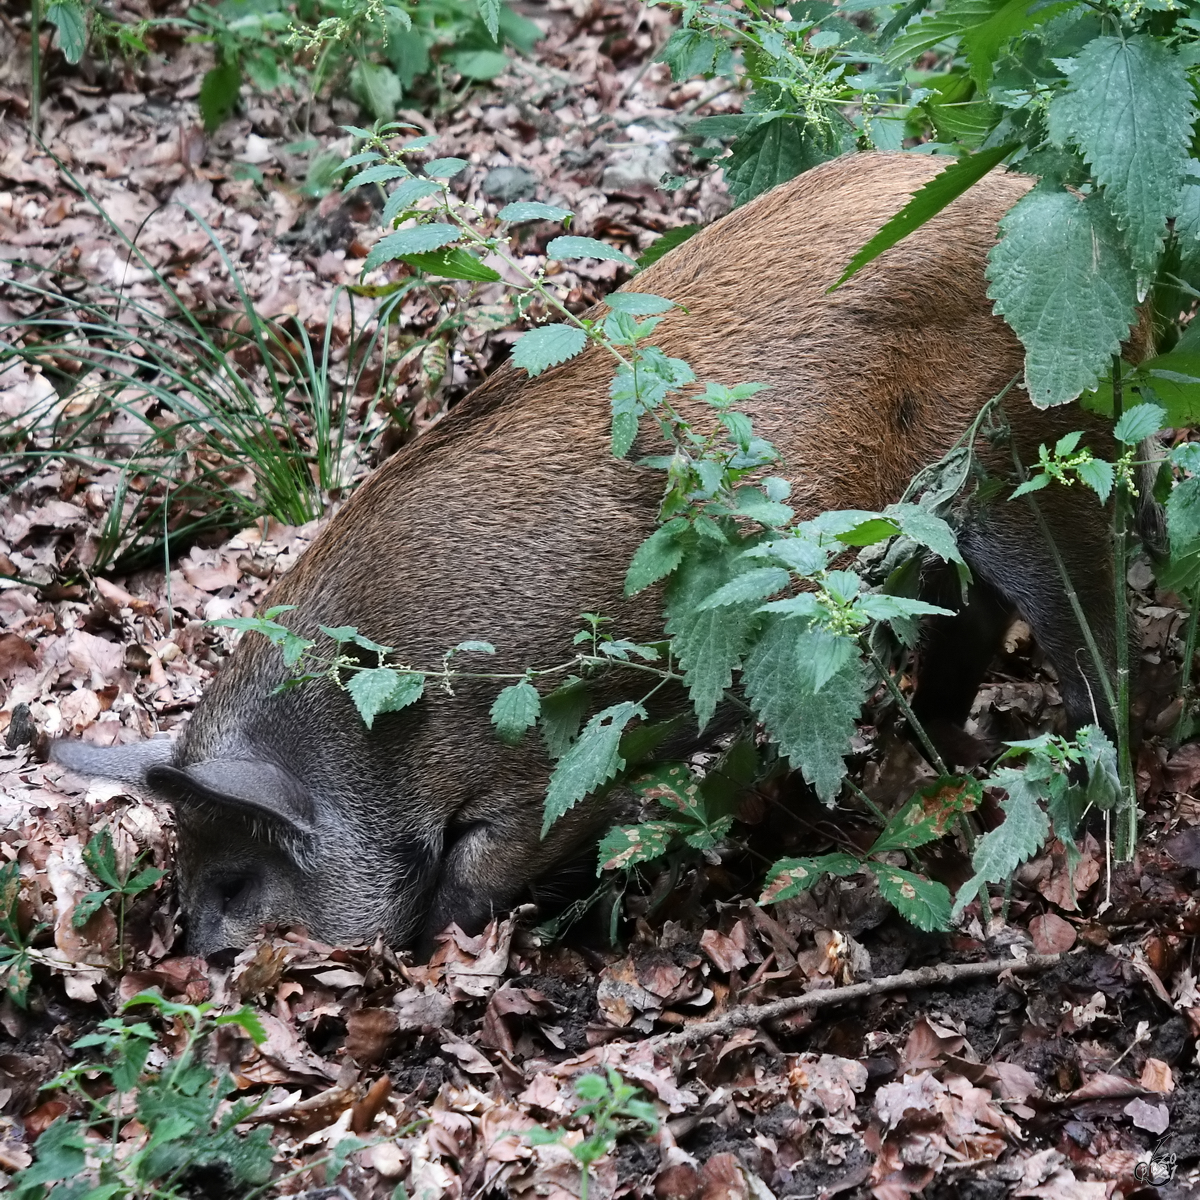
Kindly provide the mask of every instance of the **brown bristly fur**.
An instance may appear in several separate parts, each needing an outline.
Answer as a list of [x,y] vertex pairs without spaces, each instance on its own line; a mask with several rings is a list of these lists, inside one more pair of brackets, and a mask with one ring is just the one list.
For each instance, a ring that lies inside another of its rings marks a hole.
[[[180,885],[195,950],[241,943],[265,917],[302,921],[325,938],[367,937],[381,929],[397,943],[428,935],[450,919],[475,927],[600,831],[612,814],[611,801],[583,802],[541,841],[542,800],[551,765],[534,735],[509,748],[493,736],[487,713],[499,685],[463,683],[450,698],[431,684],[421,704],[364,728],[345,693],[323,683],[274,694],[285,673],[278,651],[258,637],[246,637],[210,689],[168,762],[145,770],[147,781],[176,802],[180,828]],[[850,258],[944,163],[918,155],[853,155],[818,167],[735,211],[635,278],[629,289],[664,295],[684,307],[664,318],[653,339],[667,354],[687,359],[699,380],[770,385],[745,405],[757,432],[779,447],[800,517],[838,508],[877,509],[897,500],[916,471],[943,455],[987,401],[1024,370],[1021,346],[987,300],[984,267],[1000,218],[1032,181],[996,172],[836,291],[828,292]],[[627,601],[622,584],[631,555],[654,527],[663,476],[608,454],[611,357],[594,348],[534,379],[503,366],[437,427],[383,465],[345,505],[268,601],[299,606],[285,619],[300,631],[346,624],[397,650],[410,666],[435,667],[445,649],[469,638],[495,642],[497,656],[470,664],[507,672],[562,661],[584,611],[609,614],[622,637],[661,637],[661,588]],[[1020,608],[1057,667],[1072,718],[1090,717],[1089,663],[1057,575],[1027,505],[1000,500],[965,512],[960,540],[979,584],[974,610],[931,627],[916,699],[931,720],[961,720],[1009,606]],[[1104,511],[1079,487],[1039,494],[1105,651],[1112,653],[1111,555]],[[1025,463],[1036,460],[1037,446],[1081,426],[1098,454],[1112,450],[1108,434],[1074,410],[1038,413],[1017,387],[1003,403]],[[277,789],[256,774],[255,797],[238,792],[238,763],[267,761],[284,779]],[[990,471],[1010,474],[1011,450],[982,446]],[[250,802],[283,814],[281,822],[239,816]],[[216,763],[204,791],[188,775],[201,762]],[[706,429],[712,412],[693,402],[684,409]],[[638,686],[626,679],[608,684],[610,701]],[[978,643],[965,657],[954,648],[962,636]],[[638,449],[657,449],[648,427]]]

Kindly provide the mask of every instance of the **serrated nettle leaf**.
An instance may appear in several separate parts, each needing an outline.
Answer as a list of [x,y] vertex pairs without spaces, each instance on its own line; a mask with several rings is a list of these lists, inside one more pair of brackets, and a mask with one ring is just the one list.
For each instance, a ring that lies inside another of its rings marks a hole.
[[853,658],[859,654],[856,639],[836,634],[824,628],[809,628],[800,635],[801,642],[798,658],[801,665],[800,684],[815,695]]
[[354,671],[345,685],[366,727],[370,730],[377,716],[402,709],[418,700],[423,693],[425,680],[421,674],[404,673],[386,667]]
[[955,616],[954,611],[919,600],[879,593],[874,593],[860,596],[855,605],[857,610],[873,620],[888,620],[929,615]]
[[943,837],[954,827],[960,814],[976,810],[982,802],[982,784],[973,778],[958,776],[943,776],[918,790],[892,817],[868,852],[872,856],[898,850],[911,850]]
[[512,360],[516,366],[524,368],[530,376],[536,376],[550,367],[571,359],[583,351],[587,342],[587,336],[584,330],[576,326],[563,324],[552,324],[533,329],[522,335],[513,346]]
[[1200,442],[1184,442],[1173,448],[1169,456],[1171,464],[1194,475],[1200,475]]
[[102,890],[85,894],[76,903],[72,917],[72,925],[77,928],[82,928],[101,907],[106,899],[115,893],[113,888]]
[[[480,17],[494,42],[499,42],[499,26],[501,11],[501,0],[476,0],[476,6]],[[329,1177],[334,1179],[337,1175],[331,1173]]]
[[538,202],[523,201],[508,204],[499,211],[498,216],[500,220],[511,223],[517,223],[538,220],[563,221],[574,216],[573,211]]
[[1003,237],[990,253],[987,274],[992,283],[988,295],[996,301],[995,310],[1006,318],[1026,348],[1026,386],[1033,402],[1041,408],[1066,402],[1094,387],[1136,320],[1136,280],[1119,232],[1099,195],[1082,200],[1064,191],[1045,191],[1038,187],[1020,200],[1000,222]]
[[634,316],[648,316],[665,313],[676,307],[674,302],[657,295],[645,293],[619,291],[610,294],[601,301],[614,311]]
[[480,282],[498,282],[502,277],[499,272],[488,266],[468,250],[458,247],[451,248],[428,253],[401,255],[399,260],[430,275],[446,278]]
[[534,724],[540,714],[540,696],[531,681],[523,680],[505,688],[499,693],[490,710],[490,717],[501,740],[513,746],[519,742],[528,728]]
[[[752,424],[750,419],[744,414],[737,412],[725,412],[720,415],[719,420],[734,441],[743,448],[748,447],[752,436]],[[768,497],[768,503],[776,503],[771,501]]]
[[825,875],[844,877],[854,874],[862,868],[862,862],[851,854],[836,853],[822,856],[803,858],[786,858],[778,861],[769,870],[763,891],[758,903],[762,905],[779,902],[796,896],[809,889]]
[[755,521],[769,528],[773,528],[787,525],[794,517],[794,510],[788,506],[767,498],[759,487],[745,486],[737,489],[735,511],[739,515]]
[[809,619],[827,614],[813,594],[805,592],[798,595],[770,602],[759,607],[755,611],[761,613],[776,613],[786,617],[801,617]]
[[790,114],[771,120],[738,137],[732,145],[730,155],[721,161],[726,181],[737,203],[741,204],[823,162],[835,157],[846,148],[849,132],[844,136],[833,127],[807,122],[803,115]]
[[625,580],[625,595],[633,596],[673,572],[682,560],[685,548],[680,538],[688,529],[688,522],[682,516],[673,519],[654,531],[638,548],[631,561]]
[[328,627],[323,625],[318,625],[319,630],[340,644],[350,643],[381,655],[391,653],[394,648],[374,641],[361,634],[355,626]]
[[1166,508],[1168,530],[1172,556],[1176,557],[1186,552],[1200,541],[1200,475],[1176,483],[1168,496]]
[[384,163],[368,167],[353,177],[345,186],[343,191],[348,192],[366,184],[387,182],[402,177],[411,176],[411,172],[404,166]]
[[1073,61],[1066,90],[1053,98],[1048,111],[1049,136],[1058,144],[1075,143],[1092,168],[1130,248],[1135,266],[1144,279],[1151,275],[1162,248],[1169,218],[1179,211],[1195,114],[1192,85],[1174,50],[1161,39],[1144,33],[1126,37],[1098,37],[1091,40]]
[[385,226],[389,226],[404,212],[420,200],[433,195],[441,195],[445,189],[435,181],[412,177],[403,182],[389,194],[381,216],[381,223]]
[[894,522],[880,517],[876,517],[857,525],[853,528],[837,534],[837,539],[846,546],[863,547],[876,544],[900,533],[899,526]]
[[57,27],[59,47],[67,61],[72,64],[80,63],[87,41],[87,21],[82,4],[77,0],[53,0],[44,10],[44,19]]
[[667,852],[673,839],[680,832],[680,828],[673,820],[646,821],[636,825],[614,827],[600,840],[597,876],[604,871],[625,869],[660,857]]
[[783,589],[790,581],[790,573],[784,569],[776,567],[761,567],[747,570],[727,582],[696,606],[697,612],[727,606],[759,601]]
[[561,261],[588,258],[611,260],[630,267],[636,267],[634,260],[609,244],[596,239],[573,236],[560,236],[550,241],[546,248],[547,257]]
[[645,709],[638,703],[624,702],[609,707],[594,716],[557,764],[551,778],[544,805],[544,820],[541,833],[543,839],[554,823],[577,803],[623,769],[625,762],[619,755],[619,744],[623,730],[633,719],[646,716]]
[[657,764],[652,770],[632,781],[630,786],[633,791],[644,798],[654,800],[678,813],[685,821],[701,825],[707,825],[704,811],[699,782],[686,765],[682,763]]
[[450,179],[462,172],[470,164],[465,160],[454,157],[446,157],[433,160],[426,164],[423,169],[426,176],[432,179]]
[[706,539],[688,554],[672,576],[667,589],[667,634],[672,637],[675,657],[684,671],[686,684],[702,730],[707,724],[732,680],[733,672],[739,664],[754,618],[752,602],[701,611],[698,604],[745,569],[735,546],[720,545]]
[[382,159],[382,155],[377,151],[365,151],[353,155],[343,160],[339,165],[338,170],[346,170],[365,163],[378,162]]
[[830,571],[825,577],[823,583],[824,589],[846,604],[853,601],[859,594],[863,586],[863,580],[858,574],[852,571]]
[[894,521],[905,535],[926,548],[945,561],[959,563],[964,561],[958,548],[955,534],[951,526],[944,520],[918,505],[912,504],[893,504],[885,509],[884,516]]
[[747,557],[773,557],[803,577],[814,575],[825,569],[833,551],[820,546],[816,541],[799,534],[792,537],[775,539],[758,545],[745,552]]
[[975,873],[960,889],[954,905],[952,916],[956,920],[977,895],[982,884],[1004,880],[1041,848],[1049,829],[1048,818],[1038,802],[1047,796],[1046,783],[1030,780],[1022,769],[998,768],[987,782],[1008,791],[1008,799],[1000,803],[1006,817],[1002,824],[979,839],[972,857],[972,863]]
[[1061,457],[1069,455],[1075,448],[1078,444],[1082,436],[1082,431],[1073,431],[1064,435],[1057,441],[1054,452],[1056,457]]
[[754,710],[782,751],[827,804],[834,802],[845,774],[843,758],[849,751],[866,692],[867,675],[857,657],[850,659],[816,694],[800,685],[804,674],[805,630],[802,623],[771,617],[743,664],[743,681]]
[[1127,445],[1135,445],[1156,433],[1165,426],[1167,414],[1165,409],[1158,405],[1147,403],[1142,403],[1127,409],[1116,424],[1112,434],[1117,440]]
[[866,866],[875,876],[881,894],[911,924],[925,932],[949,929],[951,914],[951,899],[949,891],[943,884],[929,880],[908,871],[869,861]]
[[1112,483],[1116,477],[1111,463],[1099,458],[1093,458],[1090,462],[1079,463],[1078,472],[1080,481],[1097,494],[1100,504],[1107,504],[1112,492]]
[[1038,474],[1026,480],[1016,487],[1009,499],[1014,500],[1025,495],[1045,488],[1050,483],[1050,476],[1046,474]]
[[443,223],[430,223],[399,230],[385,236],[371,248],[363,268],[364,272],[369,272],[385,262],[397,259],[403,255],[433,251],[458,241],[461,233],[457,228]]

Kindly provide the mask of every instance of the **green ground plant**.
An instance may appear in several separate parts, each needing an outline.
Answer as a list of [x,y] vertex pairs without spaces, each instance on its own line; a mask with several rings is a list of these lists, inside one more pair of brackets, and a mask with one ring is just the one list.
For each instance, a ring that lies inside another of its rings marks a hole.
[[578,1141],[568,1139],[566,1131],[535,1127],[523,1135],[532,1146],[560,1143],[567,1145],[581,1169],[579,1200],[588,1199],[592,1164],[613,1151],[619,1137],[628,1134],[654,1135],[658,1132],[659,1123],[654,1104],[640,1098],[639,1089],[626,1083],[614,1068],[608,1067],[605,1074],[585,1074],[574,1082],[575,1094],[584,1102],[571,1113],[572,1123],[591,1123],[591,1132]]
[[[227,1073],[206,1062],[206,1050],[215,1032],[234,1026],[260,1046],[267,1038],[258,1016],[250,1007],[219,1014],[210,1002],[194,1005],[167,1001],[155,991],[138,993],[121,1006],[122,1015],[134,1008],[149,1008],[182,1036],[182,1047],[173,1059],[161,1054],[159,1032],[146,1021],[116,1016],[102,1020],[96,1030],[72,1042],[72,1050],[98,1052],[104,1061],[83,1057],[45,1085],[45,1090],[60,1090],[73,1100],[72,1112],[55,1120],[36,1140],[34,1163],[13,1177],[9,1194],[16,1200],[166,1200],[196,1194],[197,1179],[250,1200],[280,1181],[271,1179],[274,1154],[269,1124],[242,1135],[236,1128],[252,1116],[258,1104],[244,1100],[226,1101],[237,1089]],[[330,1180],[337,1177],[350,1154],[367,1144],[349,1136],[337,1144],[324,1164]],[[132,1142],[121,1138],[122,1129],[135,1118],[143,1130]],[[151,1067],[151,1054],[156,1050],[163,1057]]]
[[[386,291],[365,323],[356,318],[353,304],[345,365],[335,362],[335,324],[342,288],[335,292],[319,339],[296,321],[285,326],[259,317],[235,266],[212,230],[194,213],[190,214],[208,235],[234,285],[237,301],[230,312],[201,314],[114,224],[132,259],[153,277],[154,298],[133,298],[122,289],[100,284],[80,293],[75,276],[59,272],[5,283],[22,302],[38,305],[34,313],[0,325],[0,367],[14,359],[41,368],[55,389],[26,412],[0,420],[0,445],[6,457],[0,485],[7,493],[52,459],[73,462],[88,470],[120,473],[91,569],[97,571],[163,562],[208,531],[244,527],[266,513],[292,525],[318,518],[330,500],[353,485],[382,423],[370,420],[387,395],[396,337],[391,317],[419,280]],[[247,469],[254,487],[230,486]],[[372,385],[364,383],[372,367],[382,367]]]

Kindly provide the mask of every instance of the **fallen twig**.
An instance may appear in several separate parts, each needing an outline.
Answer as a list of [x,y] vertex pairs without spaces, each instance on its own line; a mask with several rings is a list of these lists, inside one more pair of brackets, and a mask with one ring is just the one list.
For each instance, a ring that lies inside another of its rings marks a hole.
[[1029,955],[1022,959],[998,960],[956,964],[942,964],[910,970],[860,983],[810,992],[760,1005],[739,1005],[715,1020],[694,1023],[681,1031],[655,1039],[655,1049],[691,1044],[710,1036],[731,1033],[741,1028],[757,1026],[802,1011],[846,1003],[890,991],[908,988],[943,986],[962,981],[996,976],[1004,972],[1027,973],[1044,970],[1060,962],[1063,955]]

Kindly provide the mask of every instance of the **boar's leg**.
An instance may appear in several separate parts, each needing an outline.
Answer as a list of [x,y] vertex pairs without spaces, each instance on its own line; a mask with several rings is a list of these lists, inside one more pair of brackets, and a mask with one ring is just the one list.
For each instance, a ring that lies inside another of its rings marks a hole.
[[418,950],[425,955],[434,948],[434,937],[453,921],[470,934],[478,933],[492,918],[505,915],[526,895],[531,884],[550,868],[555,876],[577,847],[590,844],[594,871],[596,838],[611,823],[613,812],[608,803],[579,805],[556,823],[543,841],[541,835],[543,779],[529,780],[527,794],[537,797],[535,804],[514,800],[502,804],[494,797],[469,806],[448,830],[438,880]]
[[988,667],[998,651],[1015,607],[987,583],[977,580],[969,586],[964,605],[957,570],[941,569],[928,573],[922,582],[922,599],[957,612],[953,617],[930,617],[923,622],[916,658],[916,686],[912,701],[914,711],[948,765],[973,766],[991,757],[1000,748],[968,736],[962,729]]
[[[1035,515],[1027,502],[999,500],[987,505],[974,505],[966,512],[958,544],[974,575],[1020,612],[1056,671],[1068,719],[1074,728],[1098,720],[1111,734],[1114,725],[1090,653],[1050,550],[1042,538]],[[1111,680],[1114,671],[1116,642],[1112,576],[1113,558],[1106,513],[1093,494],[1081,488],[1055,488],[1038,493],[1037,500],[1065,565]]]

